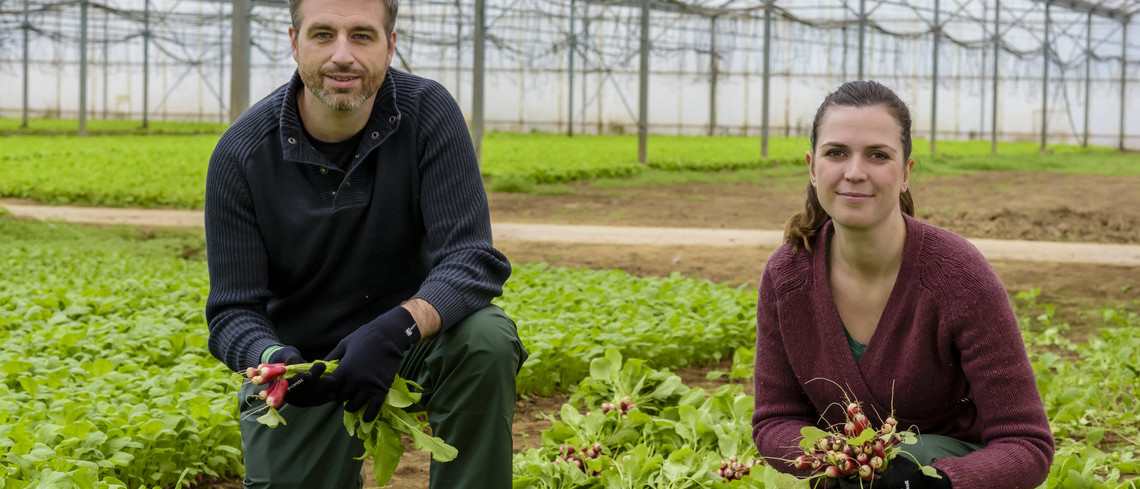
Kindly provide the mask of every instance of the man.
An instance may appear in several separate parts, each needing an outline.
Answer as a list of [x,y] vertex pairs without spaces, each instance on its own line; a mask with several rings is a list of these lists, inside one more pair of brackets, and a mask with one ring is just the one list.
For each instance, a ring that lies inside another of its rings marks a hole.
[[[455,461],[431,465],[431,487],[510,487],[514,378],[526,356],[513,322],[491,302],[511,272],[507,259],[492,246],[488,206],[471,140],[457,104],[439,84],[389,68],[394,53],[397,0],[290,0],[290,45],[298,68],[292,80],[249,109],[223,136],[212,154],[207,178],[206,231],[211,288],[206,308],[212,354],[236,372],[263,362],[300,363],[324,358],[340,360],[337,371],[321,379],[317,366],[308,381],[291,389],[280,412],[288,424],[270,429],[245,416],[241,424],[247,487],[351,488],[361,486],[361,443],[346,433],[342,412],[363,410],[364,420],[375,418],[396,373],[423,386],[422,401],[434,433],[459,450]],[[257,407],[245,400],[258,389],[247,384],[240,392],[242,413]]]

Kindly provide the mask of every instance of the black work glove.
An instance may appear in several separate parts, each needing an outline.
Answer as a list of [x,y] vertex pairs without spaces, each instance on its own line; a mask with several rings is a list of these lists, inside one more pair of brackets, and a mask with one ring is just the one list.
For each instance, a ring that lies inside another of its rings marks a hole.
[[[283,402],[299,407],[312,407],[322,405],[336,400],[332,383],[321,377],[325,370],[326,366],[323,362],[317,362],[308,370],[299,372],[289,381],[289,385]],[[286,346],[269,355],[268,363],[284,363],[288,365],[307,363],[296,348],[291,346]]]
[[951,489],[951,485],[948,477],[939,470],[938,474],[943,478],[937,479],[925,475],[914,461],[904,454],[899,454],[890,461],[883,473],[877,475],[873,481],[864,481],[858,477],[852,478],[833,478],[821,477],[815,487],[825,489]]
[[325,360],[340,360],[337,369],[324,378],[334,385],[336,400],[344,402],[346,411],[354,412],[366,407],[362,418],[364,422],[372,422],[377,416],[397,373],[401,361],[406,351],[420,339],[419,329],[409,311],[403,307],[397,306],[361,327],[341,340]]

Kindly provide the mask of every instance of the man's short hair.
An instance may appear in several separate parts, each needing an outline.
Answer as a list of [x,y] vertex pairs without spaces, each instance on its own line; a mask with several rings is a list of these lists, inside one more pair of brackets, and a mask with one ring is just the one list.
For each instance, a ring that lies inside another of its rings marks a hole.
[[[376,0],[383,2],[385,7],[385,18],[384,27],[386,31],[384,35],[390,36],[395,27],[395,22],[398,10],[398,0]],[[289,11],[293,28],[296,31],[300,31],[301,18],[299,12],[300,4],[302,0],[289,0]]]

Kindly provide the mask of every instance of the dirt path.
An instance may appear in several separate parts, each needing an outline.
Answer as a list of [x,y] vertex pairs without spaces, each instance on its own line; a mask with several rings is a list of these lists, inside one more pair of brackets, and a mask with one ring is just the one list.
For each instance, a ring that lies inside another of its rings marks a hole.
[[[496,222],[493,226],[495,240],[553,243],[628,245],[667,245],[777,248],[782,240],[782,231],[768,230],[682,228]],[[985,239],[975,237],[972,241],[989,260],[1005,260],[1133,266],[1140,266],[1140,245]],[[1,205],[18,218],[55,219],[80,223],[106,225],[127,225],[147,227],[203,227],[203,213],[195,211],[45,206],[1,200]]]

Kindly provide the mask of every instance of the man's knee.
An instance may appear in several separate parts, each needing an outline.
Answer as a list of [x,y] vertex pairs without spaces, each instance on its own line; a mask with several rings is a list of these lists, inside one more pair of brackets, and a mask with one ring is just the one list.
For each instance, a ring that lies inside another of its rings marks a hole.
[[463,349],[467,356],[477,357],[480,362],[497,361],[507,362],[517,371],[527,356],[519,338],[516,325],[504,311],[497,306],[491,305],[472,314],[455,325],[455,336],[452,340],[459,345],[464,345]]

